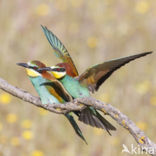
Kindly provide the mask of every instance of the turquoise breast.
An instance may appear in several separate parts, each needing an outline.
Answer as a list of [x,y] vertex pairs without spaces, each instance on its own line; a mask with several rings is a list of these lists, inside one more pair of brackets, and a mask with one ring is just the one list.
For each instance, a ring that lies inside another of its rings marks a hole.
[[51,95],[44,85],[40,85],[42,84],[46,82],[48,81],[40,76],[35,78],[31,77],[30,78],[30,79],[33,85],[40,97],[42,104],[53,103],[59,103],[59,102],[55,97]]
[[60,80],[63,85],[70,95],[75,98],[80,98],[90,96],[90,95],[89,91],[87,87],[83,86],[79,83],[79,81],[74,78],[71,77],[67,75],[65,77]]

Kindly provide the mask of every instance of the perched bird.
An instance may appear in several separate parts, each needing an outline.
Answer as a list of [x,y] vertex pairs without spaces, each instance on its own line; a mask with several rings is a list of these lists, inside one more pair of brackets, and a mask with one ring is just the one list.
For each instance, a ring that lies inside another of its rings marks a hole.
[[[116,69],[130,61],[142,56],[149,54],[150,53],[143,53],[141,54],[135,55],[105,62],[101,64],[96,65],[88,69],[77,78],[72,77],[68,75],[64,67],[58,65],[50,67],[42,68],[38,69],[41,71],[51,71],[54,77],[60,81],[63,85],[64,87],[73,98],[78,98],[89,97],[91,92],[97,91],[100,86]],[[88,107],[80,112],[79,120],[85,123],[95,127],[106,129],[109,134],[110,134],[109,130],[116,130],[116,128],[112,125],[98,113],[98,111],[92,107]],[[112,70],[108,71],[106,70],[108,66],[110,67],[112,66]],[[122,62],[122,65],[118,66],[119,62]],[[47,83],[43,83],[43,84],[48,85]],[[113,68],[114,66],[117,68]]]
[[[63,62],[58,64],[57,65],[50,68],[44,69],[47,70],[51,70],[54,76],[58,79],[59,79],[65,88],[73,98],[84,97],[90,96],[90,92],[94,93],[93,92],[98,90],[102,83],[115,71],[124,65],[131,61],[144,56],[153,53],[151,52],[146,52],[122,58],[120,58],[104,62],[93,66],[80,75],[78,75],[78,72],[73,62],[73,61],[64,45],[61,42],[51,31],[46,28],[46,27],[42,26],[42,28],[47,39],[54,50],[56,56],[60,58]],[[90,107],[83,110],[80,115],[79,120],[85,123],[99,128],[103,128],[107,130],[107,131],[111,130],[115,130],[115,127],[113,126],[98,113],[94,108]],[[62,67],[66,69],[67,70],[62,72],[60,67]]]
[[[55,51],[55,55],[60,58],[63,62],[63,63],[56,64],[60,67],[64,67],[66,69],[65,73],[66,72],[68,76],[73,77],[73,78],[78,76],[78,72],[73,62],[73,61],[64,45],[61,42],[53,33],[46,28],[47,27],[42,26],[42,28],[49,42]],[[102,116],[100,113],[93,108],[91,107],[87,107],[87,108],[82,111],[81,111],[80,115],[79,120],[94,127],[105,129],[106,129],[109,134],[110,134],[109,130],[116,130],[116,128],[103,117]],[[86,87],[86,96],[89,96],[89,93]],[[72,96],[73,98],[77,98],[79,96]],[[59,72],[59,75],[64,73]],[[66,90],[70,89],[71,88],[66,88]],[[72,93],[70,92],[69,92],[70,94]]]
[[[72,98],[64,88],[62,84],[53,76],[49,73],[45,71],[38,71],[38,68],[44,68],[46,67],[42,62],[34,60],[27,63],[19,63],[17,64],[26,68],[27,75],[28,75],[33,85],[37,92],[40,97],[42,104],[46,104],[51,103],[51,104],[56,103],[64,103],[72,100]],[[79,127],[74,119],[72,115],[72,113],[66,113],[65,115],[68,120],[74,129],[77,135],[87,143]],[[41,85],[44,83],[51,83],[51,85],[49,86]],[[75,112],[76,115],[79,116],[79,112]],[[66,69],[61,69],[64,70]]]

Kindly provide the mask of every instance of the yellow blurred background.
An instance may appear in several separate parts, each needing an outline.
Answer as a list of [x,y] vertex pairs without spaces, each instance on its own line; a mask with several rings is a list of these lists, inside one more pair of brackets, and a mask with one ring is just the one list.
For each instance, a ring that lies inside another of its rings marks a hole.
[[[92,65],[100,63],[106,60],[135,54],[140,52],[151,51],[156,51],[156,0],[139,0],[133,1],[117,0],[108,0],[104,1],[96,0],[91,1],[75,0],[52,0],[25,1],[17,0],[11,1],[1,0],[0,3],[0,63],[1,69],[0,76],[12,84],[28,91],[35,95],[37,95],[29,80],[26,75],[25,70],[16,65],[17,62],[26,62],[30,60],[38,59],[49,65],[53,65],[61,61],[55,57],[52,50],[41,29],[41,24],[46,26],[63,42],[73,58],[80,73]],[[104,131],[89,127],[79,122],[79,124],[89,144],[85,145],[76,135],[66,119],[61,115],[57,115],[38,108],[14,97],[0,90],[0,156],[81,156],[126,155],[126,153],[121,153],[123,144],[127,145],[129,148],[131,144],[137,145],[131,135],[108,116],[107,119],[118,128],[116,132],[112,132],[112,136],[110,136]],[[156,141],[155,131],[156,127],[156,56],[154,52],[153,54],[137,60],[127,65],[112,75],[102,86],[97,93],[93,96],[100,100],[110,103],[132,119],[153,141]]]

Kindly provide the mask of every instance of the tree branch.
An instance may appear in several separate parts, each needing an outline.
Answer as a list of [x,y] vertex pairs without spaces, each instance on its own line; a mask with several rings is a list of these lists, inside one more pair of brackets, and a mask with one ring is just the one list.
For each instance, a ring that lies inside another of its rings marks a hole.
[[0,89],[1,89],[11,94],[12,95],[17,97],[36,106],[41,107],[51,112],[57,113],[58,114],[62,114],[75,110],[80,110],[84,109],[85,106],[92,106],[97,109],[108,115],[113,118],[116,122],[127,130],[128,130],[131,135],[132,135],[143,151],[147,152],[147,153],[152,155],[156,155],[156,144],[149,139],[144,133],[144,132],[139,129],[135,124],[134,122],[130,120],[127,116],[122,113],[117,109],[111,105],[109,104],[104,103],[91,97],[83,98],[79,99],[75,99],[74,101],[63,104],[49,104],[43,105],[40,100],[40,98],[36,97],[25,91],[16,87],[11,85],[1,78],[0,79]]

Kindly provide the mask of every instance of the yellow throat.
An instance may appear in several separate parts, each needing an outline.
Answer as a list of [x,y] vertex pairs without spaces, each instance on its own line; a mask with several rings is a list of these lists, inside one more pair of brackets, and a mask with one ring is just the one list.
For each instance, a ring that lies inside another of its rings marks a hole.
[[66,73],[67,72],[63,72],[51,71],[51,72],[56,79],[59,79],[63,77]]
[[41,74],[32,69],[30,69],[26,68],[27,75],[31,77],[36,77],[41,76]]

